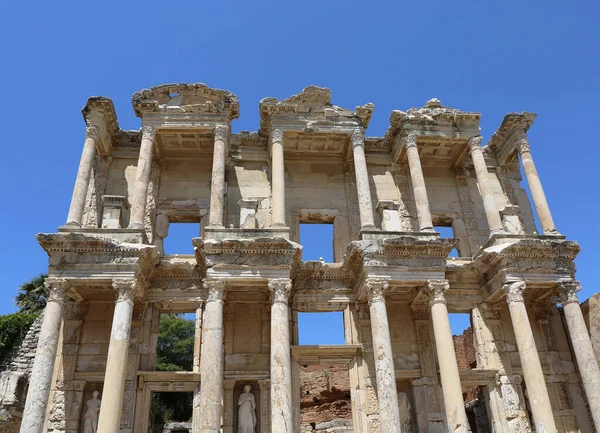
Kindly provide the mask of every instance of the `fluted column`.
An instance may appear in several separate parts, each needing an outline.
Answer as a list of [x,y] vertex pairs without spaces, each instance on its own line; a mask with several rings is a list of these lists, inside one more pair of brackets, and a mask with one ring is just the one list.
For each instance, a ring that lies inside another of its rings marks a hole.
[[475,170],[480,192],[483,202],[487,220],[491,235],[504,232],[501,218],[490,181],[487,167],[481,146],[482,136],[477,136],[469,139],[468,143]]
[[384,280],[367,279],[364,283],[369,303],[373,348],[375,363],[378,402],[379,406],[380,428],[381,432],[401,433],[395,372],[388,319],[385,300],[385,292],[388,287],[388,282]]
[[51,385],[61,325],[64,314],[65,293],[69,285],[66,279],[48,277],[43,284],[48,290],[48,297],[46,306],[44,310],[44,316],[38,340],[38,344],[30,378],[28,391],[20,429],[20,433],[42,433],[44,425],[47,406]]
[[200,391],[200,433],[221,433],[221,425],[223,390],[224,359],[223,348],[223,312],[225,281],[215,279],[206,279],[203,284],[204,288],[208,290],[208,294],[205,306],[202,334],[202,339],[200,367],[201,376]]
[[530,323],[524,302],[523,293],[526,287],[524,280],[503,285],[506,296],[522,368],[532,414],[536,429],[536,433],[556,433],[557,431],[543,372]]
[[371,229],[375,227],[374,222],[373,209],[369,181],[368,171],[365,153],[364,136],[364,132],[358,129],[356,129],[351,136],[356,182],[358,197],[359,210],[361,229]]
[[519,152],[522,165],[527,178],[528,184],[543,232],[545,234],[558,234],[554,223],[551,214],[539,176],[532,158],[529,142],[525,132],[520,132],[517,139],[517,148]]
[[433,225],[426,187],[417,145],[417,137],[414,135],[409,135],[404,138],[411,179],[417,212],[419,227],[419,231],[433,231]]
[[86,136],[72,197],[66,224],[68,226],[80,227],[84,211],[86,198],[91,176],[97,140],[99,139],[100,130],[96,125],[90,124],[86,128]]
[[228,134],[229,130],[227,126],[223,125],[215,126],[214,133],[214,141],[213,158],[211,188],[210,208],[209,221],[209,227],[224,227],[225,187],[225,173],[226,169],[225,164]]
[[283,131],[280,129],[273,129],[271,133],[272,173],[272,226],[286,226],[285,217],[285,183],[284,162]]
[[568,330],[577,363],[593,420],[596,430],[600,432],[600,371],[582,312],[580,306],[577,293],[581,288],[579,282],[573,281],[561,283],[561,301]]
[[142,138],[138,161],[132,201],[129,228],[140,229],[144,227],[144,223],[149,183],[151,171],[153,153],[153,149],[156,131],[154,127],[150,126],[142,126]]
[[431,315],[435,339],[435,343],[442,386],[445,408],[449,431],[458,433],[469,432],[470,428],[465,409],[462,393],[459,371],[454,346],[444,292],[450,288],[447,280],[429,280],[427,284],[427,289],[430,300]]
[[113,317],[107,358],[101,405],[98,422],[98,433],[118,433],[120,429],[120,422],[124,396],[127,362],[129,351],[131,325],[134,301],[138,285],[134,279],[115,279],[112,284],[117,296]]
[[288,302],[291,294],[292,284],[289,278],[268,280],[268,286],[271,293],[272,302],[271,311],[271,339],[270,362],[271,416],[271,431],[281,433],[293,433],[292,400],[292,382],[290,336],[289,313],[289,307]]

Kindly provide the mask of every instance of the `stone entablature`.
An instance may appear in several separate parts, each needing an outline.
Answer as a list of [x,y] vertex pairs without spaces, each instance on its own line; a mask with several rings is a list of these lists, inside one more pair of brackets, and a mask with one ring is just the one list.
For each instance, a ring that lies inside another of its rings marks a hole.
[[[85,115],[88,129],[67,224],[53,234],[40,234],[37,239],[50,256],[49,276],[54,295],[51,312],[41,327],[45,345],[38,349],[30,390],[23,431],[76,431],[81,425],[77,407],[95,390],[103,393],[98,425],[102,432],[146,432],[152,390],[186,390],[194,393],[192,432],[233,433],[237,427],[237,398],[250,391],[256,404],[256,432],[293,433],[300,431],[298,362],[349,362],[354,432],[471,431],[460,388],[476,386],[489,413],[485,416],[498,432],[531,431],[533,422],[538,433],[591,431],[592,420],[600,428],[600,375],[577,299],[574,261],[580,246],[557,233],[534,165],[526,133],[535,117],[528,113],[509,115],[486,147],[479,133],[479,114],[446,107],[434,98],[425,107],[393,112],[385,138],[365,137],[374,106],[369,103],[350,110],[331,105],[331,91],[313,85],[286,100],[262,99],[258,133],[231,133],[231,122],[240,114],[236,95],[199,84],[162,85],[133,95],[134,110],[141,119],[141,132],[118,131],[108,100],[95,98],[84,111],[97,110],[101,120]],[[155,373],[159,315],[170,312],[196,312],[196,338],[193,372]],[[297,312],[343,311],[346,346],[298,348]],[[334,224],[333,263],[303,261],[299,225],[305,223]],[[470,313],[477,364],[475,369],[458,368],[449,325],[449,313]],[[199,235],[190,240],[195,254],[170,256],[162,251],[170,223],[199,222]],[[81,321],[69,321],[68,341],[57,342],[65,302],[86,304]],[[542,227],[539,233],[521,179],[514,152],[519,152]],[[438,227],[453,227],[454,238],[441,238]],[[47,424],[43,423],[48,401],[50,406]],[[59,361],[53,375],[53,352]],[[448,257],[455,247],[461,257]]]

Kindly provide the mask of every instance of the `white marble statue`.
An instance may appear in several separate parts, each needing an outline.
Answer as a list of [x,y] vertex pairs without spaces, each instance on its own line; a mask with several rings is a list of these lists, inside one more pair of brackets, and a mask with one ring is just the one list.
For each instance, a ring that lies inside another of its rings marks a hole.
[[256,405],[254,396],[251,392],[251,386],[247,384],[244,388],[244,392],[240,396],[238,402],[239,409],[238,410],[238,428],[237,433],[255,433],[256,421],[256,413],[255,415]]
[[93,391],[93,398],[89,400],[86,404],[86,411],[84,415],[84,422],[83,433],[97,433],[98,418],[100,409],[101,401],[98,397],[99,393],[98,391]]
[[406,393],[404,392],[398,392],[398,397],[399,417],[401,428],[402,433],[406,433],[411,432],[411,406]]

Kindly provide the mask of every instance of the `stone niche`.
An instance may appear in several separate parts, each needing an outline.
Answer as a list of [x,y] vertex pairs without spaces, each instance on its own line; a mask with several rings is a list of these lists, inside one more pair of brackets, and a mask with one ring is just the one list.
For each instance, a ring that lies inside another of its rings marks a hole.
[[233,407],[232,411],[233,417],[233,432],[238,433],[238,408],[239,410],[238,402],[240,395],[244,392],[244,388],[247,384],[251,386],[251,391],[254,396],[256,407],[255,415],[257,420],[255,433],[262,433],[261,426],[262,413],[261,400],[261,391],[257,380],[240,380],[235,383],[233,390]]

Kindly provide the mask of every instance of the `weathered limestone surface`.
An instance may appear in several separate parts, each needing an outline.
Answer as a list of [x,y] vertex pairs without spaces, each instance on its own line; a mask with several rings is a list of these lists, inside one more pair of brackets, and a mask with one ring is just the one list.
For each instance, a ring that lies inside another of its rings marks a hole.
[[[580,247],[557,232],[532,158],[527,133],[536,116],[531,113],[509,113],[483,147],[478,114],[447,107],[434,97],[422,107],[392,111],[384,137],[369,137],[366,132],[375,106],[369,103],[349,109],[333,105],[331,90],[311,85],[286,99],[264,98],[259,105],[260,123],[256,132],[231,133],[240,108],[235,94],[199,83],[165,84],[134,93],[131,102],[142,126],[140,131],[122,131],[119,127],[109,98],[91,97],[83,111],[88,129],[66,226],[36,237],[49,256],[48,281],[52,290],[39,335],[39,345],[30,376],[27,355],[20,354],[0,377],[0,405],[16,422],[0,425],[24,432],[81,432],[85,424],[83,407],[96,390],[100,395],[99,432],[146,433],[151,426],[151,400],[154,392],[193,392],[192,433],[238,433],[238,397],[250,386],[255,402],[255,433],[300,433],[300,366],[347,364],[352,424],[354,433],[399,432],[590,432],[599,421],[600,384],[593,352],[600,357],[600,303],[595,296],[579,310],[574,262]],[[162,314],[196,313],[192,371],[156,372],[160,322]],[[299,312],[343,312],[345,345],[300,346]],[[326,242],[335,263],[306,259],[300,227],[304,224],[333,224],[333,237]],[[471,314],[473,361],[457,365],[447,313]],[[164,247],[176,223],[196,224],[187,252],[166,256]],[[349,431],[349,423],[326,422],[310,425],[311,431]],[[523,182],[527,180],[542,227],[537,228]],[[30,383],[21,426],[18,391]],[[441,237],[435,227],[452,227],[452,238]],[[461,257],[448,257],[455,246]],[[520,163],[527,177],[521,180]]]

